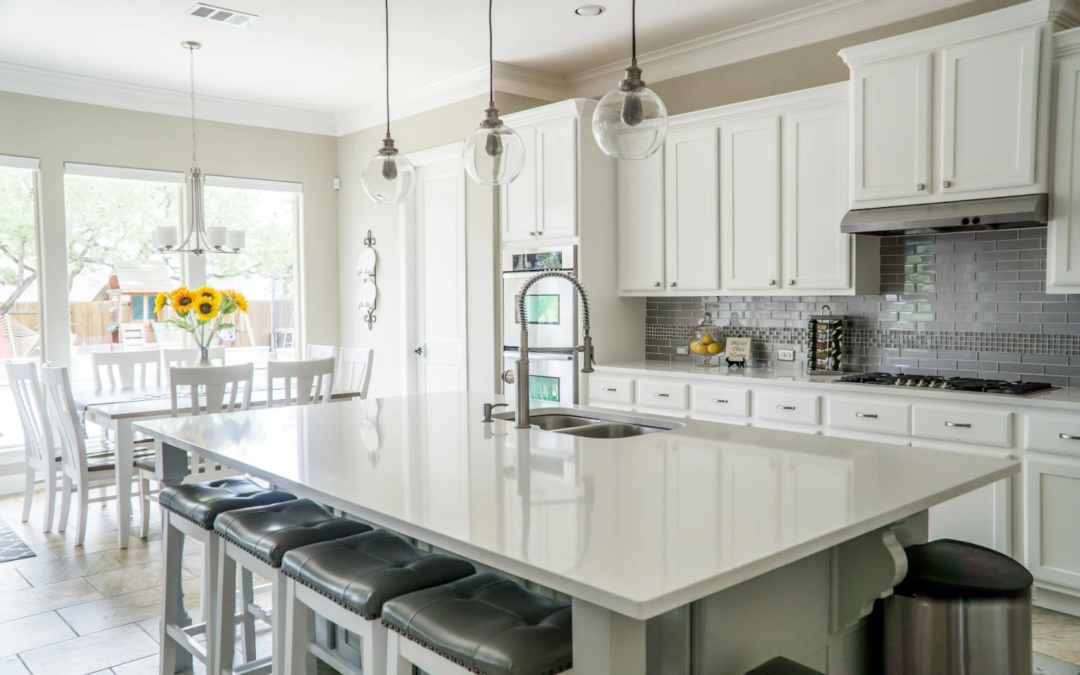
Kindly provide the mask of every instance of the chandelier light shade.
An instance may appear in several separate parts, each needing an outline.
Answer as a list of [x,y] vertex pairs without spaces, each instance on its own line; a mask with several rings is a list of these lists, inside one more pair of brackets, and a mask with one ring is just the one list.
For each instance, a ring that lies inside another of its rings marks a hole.
[[415,168],[405,156],[400,155],[391,136],[390,124],[389,15],[388,0],[384,0],[385,15],[386,83],[386,97],[387,131],[382,147],[376,155],[369,160],[365,166],[362,177],[363,187],[370,198],[377,203],[398,204],[405,202],[412,193],[415,183]]
[[480,126],[466,139],[463,150],[463,161],[466,171],[475,182],[486,185],[502,185],[509,184],[519,176],[524,167],[526,157],[524,143],[517,133],[502,123],[494,103],[493,70],[493,0],[489,0],[489,106],[486,110],[486,115]]
[[197,163],[197,149],[194,70],[194,52],[203,46],[198,42],[186,41],[180,45],[189,51],[189,65],[191,112],[192,165],[186,179],[185,221],[183,239],[178,244],[176,228],[167,226],[155,227],[152,233],[152,245],[161,253],[188,253],[199,255],[212,252],[237,254],[244,245],[244,231],[228,230],[223,227],[211,227],[209,235],[204,220],[204,177]]
[[637,65],[636,42],[636,0],[632,0],[632,59],[630,67],[625,71],[625,78],[619,85],[604,96],[595,109],[593,117],[593,134],[600,148],[608,155],[620,160],[643,160],[654,154],[662,145],[668,129],[668,115],[665,105],[658,95],[647,87],[641,77],[642,71]]

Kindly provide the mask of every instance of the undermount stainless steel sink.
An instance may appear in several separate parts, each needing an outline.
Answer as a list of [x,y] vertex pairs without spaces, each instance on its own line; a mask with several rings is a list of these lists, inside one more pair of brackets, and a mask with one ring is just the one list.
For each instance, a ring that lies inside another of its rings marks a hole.
[[[594,439],[615,439],[639,436],[671,430],[683,425],[676,423],[662,422],[658,420],[631,418],[626,416],[599,413],[589,416],[575,414],[571,411],[543,408],[530,411],[530,424],[535,428],[556,433]],[[508,412],[494,415],[496,419],[507,421],[515,421],[515,413]]]

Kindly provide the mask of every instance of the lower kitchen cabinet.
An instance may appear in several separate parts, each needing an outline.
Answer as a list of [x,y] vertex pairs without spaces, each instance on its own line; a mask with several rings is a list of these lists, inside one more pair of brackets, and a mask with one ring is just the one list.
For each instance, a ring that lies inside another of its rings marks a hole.
[[1080,460],[1049,460],[1030,458],[1025,463],[1026,474],[1027,550],[1026,564],[1037,580],[1080,590]]

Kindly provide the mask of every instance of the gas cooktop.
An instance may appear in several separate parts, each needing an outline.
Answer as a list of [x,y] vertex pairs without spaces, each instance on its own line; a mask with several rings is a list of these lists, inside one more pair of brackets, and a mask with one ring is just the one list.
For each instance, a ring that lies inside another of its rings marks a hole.
[[995,380],[972,378],[911,375],[875,372],[849,375],[839,378],[838,382],[874,385],[982,393],[1017,396],[1026,396],[1058,388],[1049,384],[1037,382],[1009,382],[1002,380]]

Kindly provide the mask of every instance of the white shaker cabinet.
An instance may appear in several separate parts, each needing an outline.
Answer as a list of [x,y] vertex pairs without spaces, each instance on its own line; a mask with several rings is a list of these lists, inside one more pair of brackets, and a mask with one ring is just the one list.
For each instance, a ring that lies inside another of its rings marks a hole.
[[726,291],[743,291],[774,290],[779,286],[781,217],[780,188],[780,116],[772,116],[722,125],[720,136],[720,221],[722,264],[722,288]]
[[720,286],[720,260],[718,186],[718,154],[717,131],[715,127],[668,132],[664,147],[664,177],[666,289],[672,291],[717,292]]
[[577,169],[578,163],[577,130],[578,121],[574,116],[521,127],[515,129],[522,138],[526,154],[525,165],[519,177],[504,188],[502,203],[502,238],[503,242],[526,241],[541,241],[577,236]]
[[1057,61],[1055,130],[1054,135],[1055,156],[1051,217],[1048,227],[1047,256],[1047,293],[1080,293],[1080,85],[1080,28],[1055,36],[1056,52],[1066,51]]
[[665,277],[664,262],[664,154],[662,149],[643,161],[618,161],[618,236],[620,289],[624,291],[663,291]]
[[537,176],[535,156],[536,152],[536,126],[514,129],[522,139],[526,158],[522,172],[513,182],[503,188],[501,202],[502,238],[503,242],[516,241],[530,241],[534,239],[538,230],[537,201]]
[[1080,514],[1080,461],[1047,461],[1037,458],[1030,458],[1025,462],[1028,557],[1026,564],[1037,580],[1080,590],[1080,532],[1077,527],[1078,514]]

